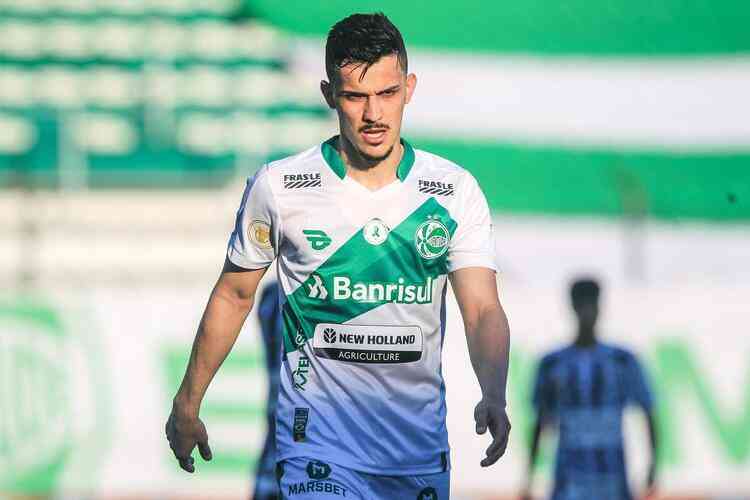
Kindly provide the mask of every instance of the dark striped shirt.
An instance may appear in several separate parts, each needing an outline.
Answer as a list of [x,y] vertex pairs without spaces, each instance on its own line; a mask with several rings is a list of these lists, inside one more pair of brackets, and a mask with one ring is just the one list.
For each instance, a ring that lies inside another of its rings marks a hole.
[[635,404],[647,409],[651,409],[652,397],[643,370],[633,354],[619,347],[599,343],[589,348],[569,347],[547,354],[540,363],[534,388],[533,402],[542,419],[556,423],[559,430],[559,442],[556,459],[553,500],[628,500],[632,498],[627,482],[622,429],[623,411],[628,404]]

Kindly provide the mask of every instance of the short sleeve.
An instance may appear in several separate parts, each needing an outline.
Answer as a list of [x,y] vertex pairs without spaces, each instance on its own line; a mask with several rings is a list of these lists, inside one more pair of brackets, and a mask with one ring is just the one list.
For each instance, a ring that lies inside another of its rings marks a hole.
[[550,364],[549,360],[545,358],[539,364],[533,386],[532,401],[533,406],[538,413],[547,416],[554,415],[556,406],[556,392],[555,387],[551,380],[550,373]]
[[248,179],[239,209],[236,217],[235,226],[228,242],[227,257],[233,264],[246,269],[259,269],[269,266],[275,257],[280,238],[281,223],[275,199],[269,183],[268,168],[264,167],[252,177]]
[[451,239],[448,256],[448,271],[452,272],[462,268],[471,267],[484,267],[497,271],[495,261],[493,228],[487,201],[476,180],[470,174],[466,173],[466,177],[459,189],[458,196],[460,196],[459,203],[453,217],[457,224],[456,229]]
[[635,356],[630,355],[626,368],[626,384],[628,397],[628,401],[641,407],[647,410],[651,409],[653,405],[653,400],[652,393],[649,386],[648,379],[641,365]]

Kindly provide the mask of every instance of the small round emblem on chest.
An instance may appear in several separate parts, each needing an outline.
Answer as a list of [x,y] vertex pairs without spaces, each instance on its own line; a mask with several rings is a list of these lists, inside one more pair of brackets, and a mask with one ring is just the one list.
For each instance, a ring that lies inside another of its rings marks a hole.
[[385,242],[391,229],[381,220],[376,218],[366,223],[363,229],[363,235],[366,241],[371,244],[377,246]]
[[448,229],[443,223],[436,219],[432,219],[420,224],[417,229],[415,235],[415,245],[418,252],[424,259],[434,259],[443,255],[448,249],[450,238],[450,234]]

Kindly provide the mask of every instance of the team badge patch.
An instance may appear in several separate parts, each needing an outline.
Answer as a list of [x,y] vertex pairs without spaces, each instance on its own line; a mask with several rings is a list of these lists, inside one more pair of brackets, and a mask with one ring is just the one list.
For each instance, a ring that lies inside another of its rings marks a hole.
[[419,225],[415,233],[415,245],[418,252],[424,259],[434,259],[440,257],[447,251],[450,238],[450,234],[448,229],[443,223],[436,219],[431,219]]
[[390,229],[382,220],[375,218],[365,224],[363,231],[363,235],[366,241],[372,245],[377,246],[385,242],[389,235]]
[[248,233],[251,241],[260,248],[264,249],[268,249],[272,248],[270,234],[270,225],[264,221],[260,220],[253,220],[249,226]]

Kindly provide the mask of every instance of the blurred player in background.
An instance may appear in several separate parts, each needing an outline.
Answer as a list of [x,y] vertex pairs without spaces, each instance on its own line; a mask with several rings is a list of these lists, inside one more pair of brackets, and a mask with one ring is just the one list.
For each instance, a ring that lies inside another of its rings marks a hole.
[[267,405],[267,432],[262,452],[258,462],[255,477],[255,485],[252,500],[279,500],[278,482],[275,473],[276,463],[275,426],[275,418],[280,377],[282,335],[283,331],[280,308],[279,295],[280,291],[277,281],[263,288],[258,306],[258,315],[264,344],[268,382]]
[[644,372],[634,354],[622,348],[598,341],[596,326],[599,310],[600,287],[595,280],[582,279],[574,282],[570,290],[572,305],[578,320],[577,336],[572,345],[544,356],[540,363],[533,391],[533,404],[536,411],[536,420],[532,436],[527,480],[522,499],[530,499],[532,471],[537,457],[541,433],[545,428],[555,426],[559,434],[552,500],[632,500],[627,480],[622,425],[623,412],[627,405],[634,404],[641,408],[647,417],[650,443],[650,461],[646,489],[647,495],[653,492],[655,483],[657,447],[651,392]]
[[326,42],[326,81],[321,82],[322,95],[338,116],[340,134],[302,153],[267,164],[248,182],[229,244],[225,267],[212,294],[197,333],[187,370],[165,429],[170,445],[183,470],[194,472],[193,448],[197,445],[204,460],[211,457],[206,430],[197,413],[208,385],[232,346],[252,305],[258,282],[275,259],[283,297],[284,354],[276,419],[277,472],[282,497],[303,500],[316,498],[445,500],[449,498],[450,464],[441,353],[446,324],[445,295],[449,278],[462,315],[471,360],[483,395],[475,408],[476,432],[493,436],[481,466],[493,465],[506,450],[510,428],[505,401],[510,329],[498,296],[491,220],[487,202],[475,179],[467,171],[445,159],[414,148],[400,136],[404,109],[416,87],[416,75],[408,73],[407,53],[399,30],[382,14],[355,14],[333,25]]

